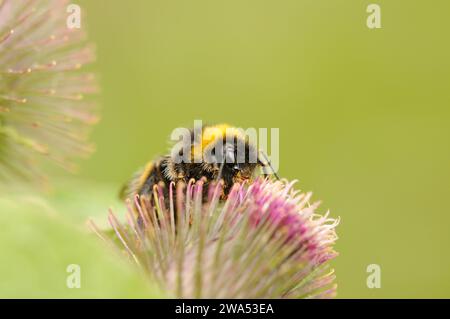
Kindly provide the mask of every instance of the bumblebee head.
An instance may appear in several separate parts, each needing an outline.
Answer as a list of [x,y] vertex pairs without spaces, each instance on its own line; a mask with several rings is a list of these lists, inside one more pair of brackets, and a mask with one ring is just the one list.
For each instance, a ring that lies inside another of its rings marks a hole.
[[202,158],[202,168],[206,171],[211,172],[214,178],[219,179],[223,178],[226,184],[230,185],[238,182],[239,183],[251,180],[255,173],[256,168],[261,164],[258,157],[258,151],[255,145],[255,142],[250,140],[249,137],[244,134],[243,130],[232,127],[226,124],[222,124],[203,128],[202,134],[199,145],[201,149],[194,147],[193,151],[194,157],[201,154]]
[[256,169],[258,165],[257,160],[257,150],[253,146],[253,145],[245,141],[240,141],[236,137],[233,142],[224,142],[222,150],[219,145],[218,147],[219,153],[213,152],[213,162],[209,164],[214,166],[216,173],[217,173],[215,177],[219,179],[222,178],[229,184],[240,183],[245,181],[249,181],[253,178]]
[[[191,130],[188,138],[183,139],[182,143],[176,145],[171,151],[174,169],[168,169],[168,175],[174,179],[187,177],[197,179],[205,177],[209,180],[218,180],[223,179],[227,186],[245,181],[251,181],[258,167],[270,167],[267,157],[265,162],[261,161],[259,157],[259,151],[256,146],[257,142],[256,130],[252,133],[226,124],[220,124],[211,126],[203,126],[200,131],[195,130]],[[274,171],[273,175],[278,178]],[[264,172],[264,176],[269,175]]]

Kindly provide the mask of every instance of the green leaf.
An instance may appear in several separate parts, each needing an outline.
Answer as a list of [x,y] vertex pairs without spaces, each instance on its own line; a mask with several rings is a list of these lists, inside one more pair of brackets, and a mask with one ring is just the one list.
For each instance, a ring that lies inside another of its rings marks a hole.
[[65,218],[78,225],[84,224],[89,219],[93,219],[98,226],[103,229],[110,227],[107,221],[108,208],[112,208],[120,210],[124,209],[124,203],[120,200],[118,195],[120,186],[112,184],[91,181],[72,179],[62,179],[54,181],[53,190],[46,196],[49,203],[53,207]]
[[[161,298],[166,297],[162,292],[146,280],[143,280],[142,274],[123,258],[119,258],[118,254],[85,228],[76,229],[62,219],[61,215],[54,212],[43,200],[29,197],[12,200],[0,198],[0,249],[2,256],[2,261],[0,265],[0,298]],[[68,288],[67,279],[74,274],[66,271],[70,264],[80,265],[80,288]]]

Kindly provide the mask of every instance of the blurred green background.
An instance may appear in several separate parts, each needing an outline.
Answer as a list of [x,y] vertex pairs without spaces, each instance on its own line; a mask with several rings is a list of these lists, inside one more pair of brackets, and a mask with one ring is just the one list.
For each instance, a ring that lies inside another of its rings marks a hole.
[[[242,127],[280,127],[280,174],[290,179],[299,179],[299,188],[314,191],[316,199],[323,199],[322,210],[330,209],[333,216],[341,216],[337,249],[341,254],[334,264],[338,280],[338,296],[371,298],[450,297],[450,213],[446,199],[450,191],[450,58],[450,2],[446,0],[422,1],[376,1],[382,8],[382,29],[371,30],[366,27],[366,7],[372,1],[344,0],[245,0],[140,1],[79,0],[91,40],[97,44],[98,60],[94,68],[100,74],[103,120],[95,129],[93,137],[98,149],[92,158],[82,164],[80,179],[90,180],[108,193],[105,205],[134,170],[150,159],[167,151],[169,133],[177,126],[192,126],[194,118],[207,122],[227,122]],[[368,289],[366,267],[373,263],[381,265],[381,289]],[[90,189],[86,195],[78,187],[75,196],[93,196]]]

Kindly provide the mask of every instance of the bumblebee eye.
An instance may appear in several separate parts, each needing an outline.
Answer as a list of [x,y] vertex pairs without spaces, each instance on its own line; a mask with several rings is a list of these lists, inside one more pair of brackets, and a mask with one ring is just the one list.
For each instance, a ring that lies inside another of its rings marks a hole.
[[237,164],[233,166],[233,170],[236,171],[240,171],[240,166]]

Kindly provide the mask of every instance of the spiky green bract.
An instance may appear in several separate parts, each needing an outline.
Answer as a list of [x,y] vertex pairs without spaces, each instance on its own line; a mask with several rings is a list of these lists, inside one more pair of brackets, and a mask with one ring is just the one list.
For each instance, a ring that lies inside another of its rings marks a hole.
[[135,198],[134,206],[128,203],[127,224],[123,226],[111,212],[109,222],[115,230],[116,240],[134,262],[147,271],[149,277],[175,296],[185,298],[325,298],[335,296],[334,272],[329,267],[328,261],[337,255],[333,248],[336,238],[335,227],[339,221],[315,213],[318,204],[309,204],[311,194],[296,192],[288,181],[272,181],[259,179],[250,185],[235,184],[225,202],[220,201],[221,184],[212,184],[205,193],[203,181],[191,182],[186,186],[170,184],[167,200],[161,187],[155,187],[153,200]]

